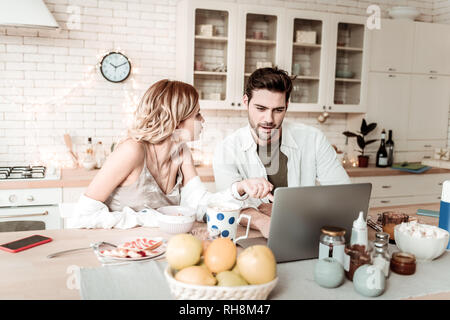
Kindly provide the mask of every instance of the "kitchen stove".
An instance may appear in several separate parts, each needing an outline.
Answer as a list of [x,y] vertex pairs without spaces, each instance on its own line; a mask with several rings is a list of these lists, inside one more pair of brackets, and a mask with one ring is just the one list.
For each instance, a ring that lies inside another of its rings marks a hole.
[[60,174],[57,170],[51,169],[53,170],[49,170],[44,166],[15,166],[11,167],[0,167],[0,180],[27,180],[31,179],[44,180],[56,180],[60,179]]
[[[52,229],[59,229],[63,225],[59,213],[58,205],[62,202],[62,188],[48,187],[36,188],[32,188],[0,189],[0,232]],[[36,166],[14,166],[12,167],[0,167],[0,186],[17,181],[30,181],[60,180],[60,170],[56,170],[54,167]]]

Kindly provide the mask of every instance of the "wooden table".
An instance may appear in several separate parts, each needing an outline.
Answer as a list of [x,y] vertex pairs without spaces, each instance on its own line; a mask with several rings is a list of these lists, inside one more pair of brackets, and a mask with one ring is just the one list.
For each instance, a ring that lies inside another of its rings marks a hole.
[[[73,253],[50,259],[46,258],[49,254],[68,249],[87,247],[92,243],[100,241],[119,243],[128,239],[140,236],[161,236],[167,239],[171,236],[162,232],[157,228],[144,228],[140,227],[126,230],[114,229],[107,230],[101,229],[89,230],[81,229],[50,230],[0,233],[0,243],[5,243],[35,234],[41,234],[53,238],[52,242],[17,253],[0,252],[0,299],[80,299],[75,274],[76,270],[81,267],[97,267],[101,265],[92,251],[88,250]],[[406,206],[374,209],[370,210],[369,215],[375,218],[378,213],[389,210],[397,210],[414,216],[418,208],[433,210],[439,210],[439,204],[426,205]],[[421,297],[418,299],[450,299],[450,292]],[[438,221],[436,218],[419,216],[422,223],[437,225]],[[260,237],[260,232],[252,230],[249,237]],[[369,228],[369,238],[373,240],[374,234],[373,230]],[[194,228],[206,226],[201,223],[197,223]],[[238,236],[244,233],[244,228],[240,228]]]

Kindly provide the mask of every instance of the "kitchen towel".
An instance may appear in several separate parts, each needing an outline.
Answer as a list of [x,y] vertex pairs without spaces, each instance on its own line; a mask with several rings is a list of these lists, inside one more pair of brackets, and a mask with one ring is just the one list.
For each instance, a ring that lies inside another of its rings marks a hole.
[[429,166],[423,165],[420,163],[404,163],[402,164],[395,164],[390,168],[392,169],[413,173],[422,173],[432,168]]
[[167,265],[167,262],[155,261],[142,261],[119,265],[107,265],[96,268],[81,268],[79,272],[80,288],[80,294],[82,299],[87,300],[168,300],[172,299],[169,287],[164,276],[164,270]]
[[[352,282],[346,279],[343,285],[337,288],[329,289],[321,287],[315,283],[313,273],[316,259],[277,264],[277,270],[279,281],[268,298],[276,300],[280,299],[289,300],[309,300],[313,299],[326,300],[384,299],[393,300],[444,292],[450,292],[450,274],[448,270],[450,266],[450,251],[446,251],[441,257],[430,262],[418,262],[415,274],[408,276],[399,275],[392,272],[387,280],[386,290],[381,296],[373,298],[364,297],[355,291]],[[168,263],[160,261],[149,261],[113,266],[106,266],[98,268],[81,268],[80,273],[80,292],[82,299],[97,299],[101,300],[108,299],[134,299],[167,300],[173,299],[164,275],[164,270]],[[389,248],[391,253],[399,250],[393,244]]]

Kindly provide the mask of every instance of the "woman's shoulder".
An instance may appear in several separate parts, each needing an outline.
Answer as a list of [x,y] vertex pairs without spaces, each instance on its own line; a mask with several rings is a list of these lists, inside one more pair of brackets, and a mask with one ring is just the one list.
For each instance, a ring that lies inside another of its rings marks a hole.
[[113,153],[117,156],[124,156],[130,160],[134,162],[135,161],[141,163],[142,163],[143,160],[145,155],[145,142],[139,141],[133,140],[135,139],[128,138],[117,145]]

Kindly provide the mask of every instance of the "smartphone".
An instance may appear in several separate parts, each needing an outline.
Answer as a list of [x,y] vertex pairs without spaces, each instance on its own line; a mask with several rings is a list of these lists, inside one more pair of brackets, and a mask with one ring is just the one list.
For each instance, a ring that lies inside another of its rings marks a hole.
[[34,235],[29,237],[28,237],[0,245],[0,249],[3,250],[14,253],[22,251],[51,241],[53,240],[51,238],[40,235]]

